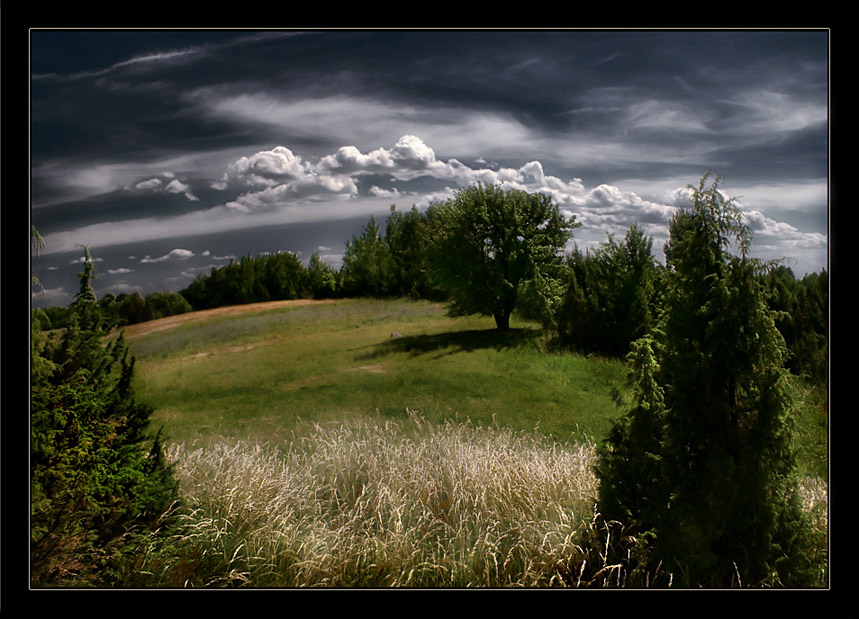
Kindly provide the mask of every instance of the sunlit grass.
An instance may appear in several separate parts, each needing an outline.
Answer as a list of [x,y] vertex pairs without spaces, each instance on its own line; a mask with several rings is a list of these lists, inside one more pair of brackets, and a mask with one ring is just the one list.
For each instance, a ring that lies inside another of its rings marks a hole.
[[160,585],[341,586],[406,586],[443,587],[560,585],[572,582],[575,557],[581,557],[582,532],[593,518],[593,445],[559,444],[541,435],[463,423],[434,426],[415,415],[403,420],[355,417],[341,424],[299,424],[288,441],[263,445],[240,441],[203,446],[181,443],[170,448],[185,499],[193,507],[175,541],[175,548],[204,549],[218,560],[185,576],[188,564],[151,555],[144,567]]
[[[561,443],[539,433],[515,431],[495,425],[448,422],[437,426],[414,414],[395,420],[378,416],[355,416],[341,423],[298,423],[287,438],[261,444],[238,439],[172,444],[169,451],[186,505],[178,520],[180,527],[171,537],[140,547],[128,578],[139,586],[358,587],[582,587],[670,586],[674,576],[659,564],[633,576],[636,540],[608,529],[597,513],[594,498],[598,483],[592,468],[596,454],[593,443]],[[826,489],[821,480],[805,479],[801,490],[806,510],[818,517],[814,526],[825,528]]]
[[561,439],[603,436],[618,411],[610,396],[612,386],[622,388],[625,372],[622,362],[540,351],[540,332],[536,325],[521,322],[509,333],[498,333],[491,318],[476,317],[448,318],[441,305],[423,302],[355,300],[314,307],[302,307],[218,320],[151,335],[131,344],[138,361],[137,393],[157,408],[156,421],[164,422],[166,434],[179,441],[212,434],[246,438],[287,431],[299,417],[315,420],[338,419],[354,413],[381,413],[395,418],[404,416],[406,409],[418,410],[429,420],[457,419],[488,422],[493,418],[516,429],[539,429]]
[[[129,582],[140,586],[377,587],[628,586],[633,562],[621,565],[608,549],[619,542],[595,513],[594,445],[603,439],[619,411],[611,392],[625,392],[623,362],[545,350],[537,325],[516,322],[509,333],[496,332],[491,318],[446,316],[443,306],[427,302],[352,300],[314,307],[298,307],[192,324],[132,341],[137,360],[137,395],[156,407],[155,424],[163,423],[186,508],[179,517],[180,528],[166,547],[153,536],[150,547],[142,547]],[[800,398],[796,436],[804,507],[824,540],[828,514],[826,417],[808,394]],[[662,566],[650,566],[635,577],[634,586],[673,582]],[[622,552],[633,549],[636,541],[625,539]]]

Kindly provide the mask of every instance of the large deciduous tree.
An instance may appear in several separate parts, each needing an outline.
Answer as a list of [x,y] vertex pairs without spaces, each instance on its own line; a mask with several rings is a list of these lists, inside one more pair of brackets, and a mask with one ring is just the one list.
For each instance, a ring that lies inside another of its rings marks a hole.
[[435,213],[429,266],[437,285],[448,295],[450,312],[454,315],[480,314],[493,316],[499,330],[509,329],[510,317],[525,290],[552,290],[562,264],[560,253],[576,226],[575,219],[564,217],[550,196],[492,185],[478,184],[459,191],[453,198],[439,205]]
[[718,190],[719,176],[706,188],[706,174],[697,188],[692,187],[692,207],[678,212],[670,222],[670,239],[666,246],[665,308],[652,334],[634,344],[630,354],[634,404],[616,425],[601,448],[597,469],[601,481],[599,503],[603,516],[629,524],[637,536],[646,531],[653,535],[655,557],[676,574],[675,581],[687,586],[770,583],[797,586],[808,585],[810,558],[793,469],[794,458],[791,446],[791,416],[794,406],[784,365],[786,349],[764,295],[758,274],[769,266],[748,256],[752,236],[738,208]]

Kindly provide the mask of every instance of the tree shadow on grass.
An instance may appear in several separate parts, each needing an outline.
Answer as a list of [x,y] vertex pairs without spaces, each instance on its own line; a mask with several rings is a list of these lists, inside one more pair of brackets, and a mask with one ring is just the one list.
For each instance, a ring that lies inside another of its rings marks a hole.
[[437,357],[463,352],[470,352],[483,349],[503,350],[527,346],[537,342],[541,334],[537,329],[511,329],[504,331],[493,329],[483,329],[447,332],[438,334],[393,337],[387,341],[373,346],[371,351],[358,356],[357,359],[364,360],[374,359],[395,353],[407,353],[411,357],[442,351]]

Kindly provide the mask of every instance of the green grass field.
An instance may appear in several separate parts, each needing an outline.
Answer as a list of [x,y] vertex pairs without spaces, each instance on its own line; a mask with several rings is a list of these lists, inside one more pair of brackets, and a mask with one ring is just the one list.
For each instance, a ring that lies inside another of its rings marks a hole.
[[[600,551],[609,543],[595,515],[594,449],[620,414],[613,391],[628,399],[624,362],[545,350],[539,325],[514,322],[511,332],[496,332],[492,318],[448,318],[442,305],[425,302],[362,299],[210,319],[132,339],[131,348],[137,359],[137,397],[155,406],[154,425],[163,425],[187,510],[178,516],[183,527],[165,542],[154,537],[137,552],[125,578],[128,586],[387,587],[628,586],[631,574]],[[802,501],[817,530],[827,531],[827,416],[815,397],[796,380],[799,403],[796,433]],[[657,568],[641,586],[666,586],[672,576]]]
[[416,411],[429,421],[456,419],[498,423],[519,430],[539,430],[561,440],[602,437],[619,411],[610,396],[612,387],[623,388],[625,372],[622,362],[541,351],[538,325],[519,323],[508,333],[496,332],[491,318],[449,318],[440,304],[408,301],[344,300],[330,305],[294,308],[213,320],[146,336],[132,343],[132,351],[137,357],[137,394],[157,408],[155,422],[164,422],[166,434],[177,442],[212,435],[239,438],[274,437],[293,427],[298,419],[321,421],[370,412],[393,417],[407,417],[407,410]]
[[[275,440],[293,428],[298,420],[319,421],[340,420],[345,416],[372,413],[402,419],[412,410],[433,423],[447,419],[499,424],[517,430],[535,430],[561,441],[602,440],[620,411],[611,396],[613,389],[626,393],[624,362],[543,350],[539,325],[514,321],[510,333],[496,332],[491,317],[447,317],[443,305],[421,301],[355,299],[212,319],[145,336],[132,342],[131,348],[137,359],[137,393],[156,408],[155,424],[163,423],[169,440],[186,441],[209,437]],[[801,470],[828,479],[828,428],[826,410],[797,382],[800,403],[795,434]]]

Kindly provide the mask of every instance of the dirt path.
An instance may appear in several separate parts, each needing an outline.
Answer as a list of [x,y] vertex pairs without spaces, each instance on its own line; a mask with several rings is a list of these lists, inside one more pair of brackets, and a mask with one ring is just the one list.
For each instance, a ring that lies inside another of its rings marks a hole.
[[153,333],[170,329],[182,325],[207,320],[215,317],[236,315],[297,306],[328,304],[336,301],[332,299],[318,300],[299,299],[297,300],[284,300],[242,305],[229,306],[187,313],[123,327],[126,339],[130,340]]

